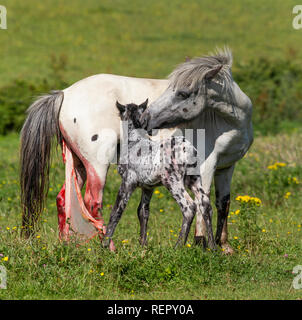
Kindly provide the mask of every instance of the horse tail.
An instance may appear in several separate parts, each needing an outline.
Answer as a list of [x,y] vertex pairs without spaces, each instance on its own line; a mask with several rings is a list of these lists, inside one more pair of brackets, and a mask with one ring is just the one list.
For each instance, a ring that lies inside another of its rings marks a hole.
[[56,144],[62,143],[62,136],[59,127],[59,115],[64,97],[63,91],[52,91],[50,94],[44,95],[35,101],[27,110],[28,115],[23,126],[21,133],[20,164],[20,178],[21,196],[22,218],[23,234],[28,237],[34,232],[35,225],[43,209],[49,186],[49,172],[52,141],[55,135],[57,139]]

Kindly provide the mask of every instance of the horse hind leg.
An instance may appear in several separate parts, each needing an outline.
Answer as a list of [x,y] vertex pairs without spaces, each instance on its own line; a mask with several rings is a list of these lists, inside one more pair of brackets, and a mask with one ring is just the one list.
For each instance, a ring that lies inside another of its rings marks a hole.
[[103,193],[108,167],[108,165],[99,165],[96,171],[93,166],[89,164],[86,164],[87,180],[85,193],[84,200],[85,206],[92,216],[94,218],[98,220],[102,220],[102,214],[101,216],[103,205],[102,201],[103,199]]
[[[56,201],[57,206],[58,218],[59,235],[60,239],[67,238],[69,231],[68,225],[68,221],[66,221],[66,212],[65,208],[66,194],[66,183],[64,183],[60,191],[57,196]],[[86,179],[86,172],[85,168],[79,158],[73,153],[72,152],[73,159],[73,163],[79,188],[82,189],[85,183]],[[65,153],[63,150],[63,160],[66,166],[71,165],[70,163],[66,163]]]
[[63,185],[63,186],[57,196],[56,200],[58,216],[58,221],[59,235],[60,239],[64,237],[65,236],[66,224],[66,220],[65,201],[65,190],[66,186],[65,181]]
[[[196,204],[185,189],[185,185],[181,182],[183,181],[181,177],[170,177],[169,181],[164,181],[163,183],[167,188],[170,192],[173,197],[180,207],[183,215],[182,227],[175,247],[179,246],[182,242],[183,246],[186,243],[192,222],[194,218],[196,210]],[[179,183],[175,183],[176,180]]]

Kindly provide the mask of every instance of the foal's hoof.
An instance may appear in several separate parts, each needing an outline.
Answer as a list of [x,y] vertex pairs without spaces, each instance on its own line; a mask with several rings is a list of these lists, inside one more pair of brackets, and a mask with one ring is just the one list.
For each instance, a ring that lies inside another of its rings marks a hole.
[[205,250],[207,246],[206,238],[203,236],[195,236],[194,239],[194,245],[200,246],[204,246],[203,247]]
[[209,247],[212,251],[216,251],[217,249],[217,247],[215,243],[210,243],[209,241]]
[[108,238],[105,237],[102,242],[102,247],[110,250],[111,251],[115,251],[115,247],[113,242],[112,239]]
[[109,248],[109,249],[111,252],[115,252],[116,250],[113,240],[110,239]]
[[221,244],[221,247],[224,254],[229,255],[233,255],[234,253],[234,251],[232,247],[227,243],[223,244]]

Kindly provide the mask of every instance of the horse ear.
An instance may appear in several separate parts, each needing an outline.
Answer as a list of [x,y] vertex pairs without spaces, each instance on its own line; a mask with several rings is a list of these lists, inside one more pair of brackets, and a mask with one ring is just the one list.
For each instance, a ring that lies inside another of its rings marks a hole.
[[116,102],[116,106],[119,111],[120,114],[124,113],[126,109],[126,107],[118,102],[117,100]]
[[148,97],[145,102],[142,103],[139,107],[143,109],[144,112],[146,108],[147,108],[148,102]]
[[216,68],[211,69],[206,73],[204,77],[206,80],[210,80],[214,78],[219,72],[222,69],[223,65],[219,65],[215,67]]

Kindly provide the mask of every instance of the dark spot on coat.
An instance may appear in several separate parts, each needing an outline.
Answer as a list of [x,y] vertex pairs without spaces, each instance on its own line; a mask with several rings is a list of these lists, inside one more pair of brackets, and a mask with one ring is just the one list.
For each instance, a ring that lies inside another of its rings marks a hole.
[[74,118],[73,122],[76,123],[76,118]]
[[137,153],[137,156],[140,157],[141,155],[141,148],[140,148]]
[[175,137],[172,137],[171,142],[171,147],[174,148],[176,141],[175,142]]
[[98,135],[96,134],[91,137],[91,141],[96,141],[98,139]]

